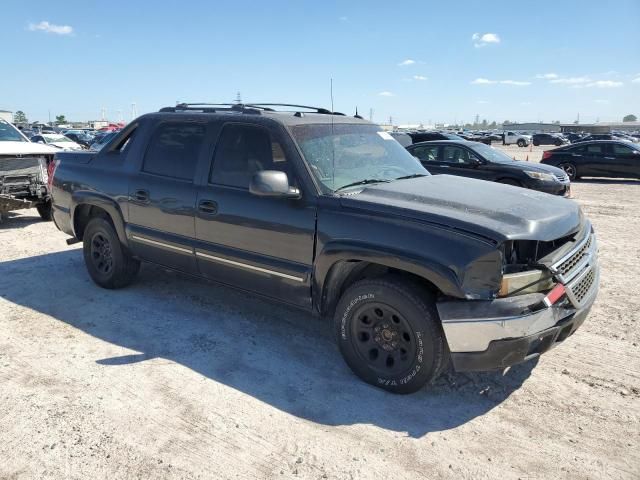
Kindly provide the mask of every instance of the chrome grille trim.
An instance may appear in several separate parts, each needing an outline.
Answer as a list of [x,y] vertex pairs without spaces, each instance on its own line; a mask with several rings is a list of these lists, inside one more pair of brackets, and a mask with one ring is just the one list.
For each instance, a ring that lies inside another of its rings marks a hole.
[[575,308],[580,308],[589,302],[597,290],[599,279],[599,271],[597,265],[592,265],[585,269],[571,282],[565,286],[567,298],[568,298]]
[[590,233],[578,243],[574,249],[557,262],[550,267],[552,271],[561,283],[565,284],[569,282],[585,268],[597,254],[597,243],[594,234]]

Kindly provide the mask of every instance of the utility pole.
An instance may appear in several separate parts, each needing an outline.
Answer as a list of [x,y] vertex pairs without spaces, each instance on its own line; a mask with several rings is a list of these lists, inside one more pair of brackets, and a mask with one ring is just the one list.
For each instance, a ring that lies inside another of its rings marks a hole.
[[137,107],[136,102],[132,102],[131,107],[131,120],[134,120],[136,117],[137,119]]
[[238,104],[242,104],[241,94],[240,91],[238,91],[236,96],[235,103]]
[[369,121],[373,123],[373,116],[374,112],[373,108],[370,108],[369,113]]
[[389,125],[393,125],[393,120],[391,115],[389,118]]
[[106,110],[104,106],[103,106],[101,110],[101,120],[104,121],[105,121],[106,114]]

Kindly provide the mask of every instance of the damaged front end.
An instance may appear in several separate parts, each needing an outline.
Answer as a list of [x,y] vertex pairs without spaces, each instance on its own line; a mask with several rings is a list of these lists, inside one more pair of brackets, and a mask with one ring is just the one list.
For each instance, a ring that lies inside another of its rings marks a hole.
[[571,335],[584,321],[597,295],[599,278],[596,238],[590,222],[584,220],[579,230],[570,235],[551,241],[516,240],[505,242],[502,247],[503,264],[500,286],[492,300],[467,301],[447,300],[438,303],[438,309],[454,366],[458,370],[485,370],[506,367],[539,355]]
[[49,155],[0,155],[0,215],[13,210],[28,208],[49,201],[50,195],[47,184],[48,180],[47,166],[53,157]]

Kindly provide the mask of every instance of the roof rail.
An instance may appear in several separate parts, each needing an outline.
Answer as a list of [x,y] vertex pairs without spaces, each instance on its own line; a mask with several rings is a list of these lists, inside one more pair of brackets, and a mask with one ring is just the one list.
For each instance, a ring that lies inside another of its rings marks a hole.
[[339,112],[333,112],[325,108],[293,104],[279,103],[252,103],[254,102],[244,105],[248,107],[253,107],[262,108],[268,111],[275,111],[272,107],[278,107],[276,106],[285,107],[301,108],[303,109],[312,110],[320,114],[339,115],[343,116],[346,114]]
[[159,112],[176,112],[193,111],[205,113],[226,112],[224,111],[252,114],[260,114],[263,109],[255,108],[246,108],[249,107],[243,104],[229,103],[209,103],[200,102],[196,103],[180,103],[173,107],[165,107],[160,109]]
[[322,114],[343,116],[346,114],[339,112],[333,112],[327,109],[320,107],[315,107],[302,105],[278,103],[250,103],[246,104],[230,103],[210,103],[198,102],[196,103],[180,103],[173,107],[165,107],[158,110],[161,112],[171,112],[194,111],[205,113],[211,113],[229,111],[241,113],[255,114],[259,114],[263,111],[275,112],[276,111],[273,107],[290,107],[296,109],[302,109],[311,110],[315,113]]

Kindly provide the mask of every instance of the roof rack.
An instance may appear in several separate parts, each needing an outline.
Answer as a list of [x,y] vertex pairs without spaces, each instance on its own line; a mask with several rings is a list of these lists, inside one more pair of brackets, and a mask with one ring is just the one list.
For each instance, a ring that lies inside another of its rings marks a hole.
[[[251,103],[247,104],[229,103],[210,103],[199,102],[195,103],[180,103],[173,107],[165,107],[158,110],[161,112],[174,112],[193,111],[205,113],[211,113],[228,111],[233,112],[252,114],[260,114],[264,111],[273,112],[277,111],[273,107],[291,107],[295,109],[303,109],[312,110],[314,113],[332,115],[338,115],[345,116],[340,112],[332,112],[326,108],[308,106],[291,104],[269,103]],[[302,115],[302,112],[295,112],[298,114]]]
[[346,114],[339,112],[333,112],[325,108],[293,104],[279,103],[250,103],[245,106],[252,107],[263,108],[268,111],[274,111],[276,110],[270,107],[291,107],[296,109],[300,108],[304,109],[313,110],[314,113],[334,115],[339,115],[343,116]]

